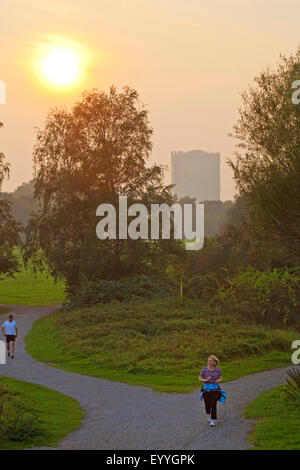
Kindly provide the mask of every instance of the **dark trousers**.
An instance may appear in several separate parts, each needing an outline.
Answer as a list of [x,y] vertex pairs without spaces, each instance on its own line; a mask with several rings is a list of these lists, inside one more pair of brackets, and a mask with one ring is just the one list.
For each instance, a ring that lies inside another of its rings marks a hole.
[[217,419],[217,403],[219,396],[219,391],[213,391],[215,390],[211,391],[204,391],[203,393],[203,397],[205,404],[206,413],[211,415],[211,419]]

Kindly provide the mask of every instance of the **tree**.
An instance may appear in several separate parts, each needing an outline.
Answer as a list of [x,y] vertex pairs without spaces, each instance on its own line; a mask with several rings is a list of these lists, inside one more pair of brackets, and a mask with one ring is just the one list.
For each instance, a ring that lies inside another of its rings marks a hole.
[[44,129],[39,131],[34,149],[34,170],[35,198],[39,201],[40,209],[30,221],[27,232],[27,257],[35,253],[36,262],[39,263],[39,253],[43,252],[53,275],[65,278],[71,295],[85,282],[90,282],[101,279],[117,279],[121,277],[136,274],[164,271],[168,262],[168,256],[172,256],[178,249],[177,245],[166,241],[124,240],[118,239],[101,241],[96,238],[96,207],[102,203],[112,203],[117,208],[119,195],[127,195],[129,204],[138,201],[148,205],[152,203],[171,202],[171,187],[163,184],[164,168],[157,165],[147,168],[146,163],[152,148],[151,138],[152,130],[148,121],[148,113],[141,103],[137,92],[127,86],[119,93],[115,87],[111,87],[109,93],[94,90],[85,93],[70,111],[63,109],[55,109],[49,112]]
[[[5,200],[0,200],[0,276],[7,275],[13,275],[18,269],[19,264],[16,256],[14,253],[14,249],[20,242],[19,232],[21,231],[21,226],[15,219],[12,214],[11,203]],[[0,189],[5,177],[9,177],[9,165],[5,160],[4,154],[0,152]],[[4,125],[0,122],[0,128]]]
[[[0,189],[6,176],[8,177],[9,175],[9,164],[5,161],[5,157],[3,153],[1,151],[0,154]],[[4,124],[0,122],[0,129],[3,125]]]
[[0,199],[5,199],[11,202],[12,206],[12,211],[17,220],[25,227],[29,220],[31,213],[36,209],[36,205],[33,198],[34,186],[33,180],[27,183],[24,183],[12,192],[4,192],[0,193]]
[[293,82],[300,79],[300,47],[297,52],[289,57],[281,56],[277,69],[273,71],[268,69],[255,78],[255,84],[242,94],[242,106],[239,110],[239,117],[232,134],[237,143],[236,160],[229,162],[234,171],[234,176],[240,195],[247,199],[252,228],[258,238],[270,242],[285,251],[287,255],[299,260],[300,252],[300,107],[292,102]]

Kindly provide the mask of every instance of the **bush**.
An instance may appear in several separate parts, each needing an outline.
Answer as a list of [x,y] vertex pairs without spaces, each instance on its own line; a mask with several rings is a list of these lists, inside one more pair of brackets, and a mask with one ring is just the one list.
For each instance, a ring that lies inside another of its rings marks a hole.
[[2,403],[0,407],[0,439],[7,441],[24,441],[39,434],[40,432],[40,425],[36,416],[24,408],[18,401],[13,400]]
[[229,279],[226,285],[219,287],[215,300],[220,306],[222,311],[226,313],[234,313],[251,322],[264,324],[271,326],[288,326],[297,327],[300,323],[299,313],[300,307],[300,268],[284,270],[276,269],[261,272],[249,266],[242,269],[233,278]]
[[300,404],[300,371],[299,369],[291,368],[287,373],[290,378],[291,379],[287,379],[287,382],[284,390],[289,399],[292,398],[292,400],[299,401]]
[[212,272],[209,272],[205,274],[200,274],[189,279],[184,287],[184,291],[188,296],[192,298],[205,300],[206,299],[211,299],[215,294],[219,286],[219,280],[216,274]]
[[89,305],[99,303],[107,303],[113,300],[122,301],[136,301],[134,302],[149,300],[153,298],[169,297],[171,294],[171,288],[158,279],[154,279],[149,276],[141,275],[140,276],[128,277],[118,280],[104,280],[90,281],[86,280],[82,283],[80,288],[70,299],[70,306],[83,305]]

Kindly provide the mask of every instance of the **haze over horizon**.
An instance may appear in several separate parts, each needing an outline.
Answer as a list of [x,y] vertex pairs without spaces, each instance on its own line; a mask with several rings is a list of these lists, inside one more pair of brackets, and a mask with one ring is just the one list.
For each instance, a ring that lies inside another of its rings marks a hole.
[[[119,88],[128,85],[136,89],[149,112],[150,122],[154,130],[152,154],[149,163],[171,164],[171,151],[199,149],[210,152],[221,152],[221,200],[233,199],[234,185],[231,169],[226,165],[226,160],[233,157],[233,141],[228,135],[238,116],[237,111],[240,104],[240,95],[264,68],[276,66],[280,53],[288,55],[295,52],[299,43],[299,27],[300,5],[299,0],[243,0],[217,0],[212,4],[199,0],[72,0],[45,2],[38,0],[2,0],[0,24],[2,35],[0,47],[1,60],[0,79],[6,83],[7,90],[6,105],[0,105],[0,120],[5,125],[0,131],[0,150],[11,164],[11,177],[2,185],[2,191],[12,191],[19,185],[32,179],[32,151],[37,129],[42,127],[49,108],[65,105],[71,106],[80,96],[83,91],[93,88],[108,90],[111,84]],[[43,73],[44,51],[53,44],[74,49],[79,59],[79,75],[72,85],[61,87],[48,84]],[[169,172],[167,182],[171,182]]]

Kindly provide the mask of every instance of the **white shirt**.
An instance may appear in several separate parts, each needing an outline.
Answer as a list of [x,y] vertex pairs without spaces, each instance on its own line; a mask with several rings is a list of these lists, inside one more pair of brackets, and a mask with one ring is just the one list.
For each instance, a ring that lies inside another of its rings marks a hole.
[[14,320],[10,322],[8,320],[4,322],[2,326],[5,330],[5,334],[8,335],[16,335],[16,331],[15,329],[17,326],[16,322]]

